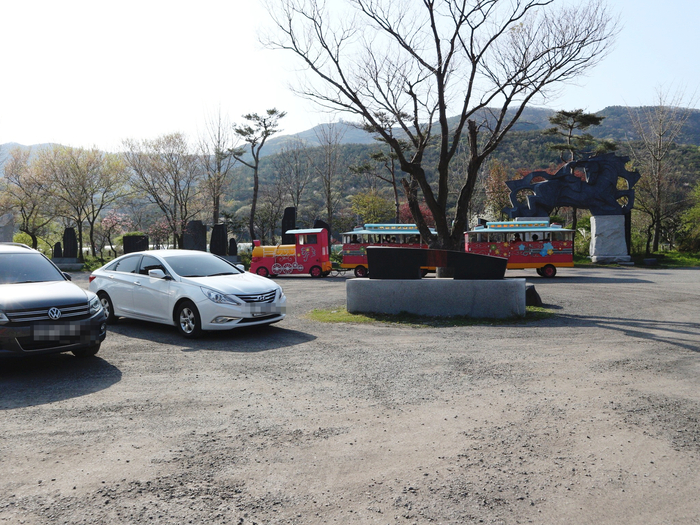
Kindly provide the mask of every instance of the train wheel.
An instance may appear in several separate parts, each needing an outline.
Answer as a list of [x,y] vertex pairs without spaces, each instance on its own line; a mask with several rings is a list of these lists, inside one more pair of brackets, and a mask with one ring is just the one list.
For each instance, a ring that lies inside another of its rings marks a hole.
[[557,272],[556,267],[550,264],[543,266],[541,276],[548,278],[554,278]]
[[543,276],[542,269],[541,267],[537,268],[536,269],[536,273],[541,276]]
[[309,274],[310,272],[311,277],[318,278],[323,276],[323,272],[321,268],[317,266],[313,266],[310,270]]
[[367,268],[363,266],[358,266],[354,269],[354,273],[356,277],[361,278],[366,277],[368,274]]
[[269,270],[264,266],[260,266],[256,271],[257,274],[263,277],[269,277]]

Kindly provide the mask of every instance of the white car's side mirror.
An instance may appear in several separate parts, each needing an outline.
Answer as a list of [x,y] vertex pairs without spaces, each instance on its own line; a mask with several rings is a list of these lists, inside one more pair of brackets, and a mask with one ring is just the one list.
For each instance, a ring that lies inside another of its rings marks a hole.
[[235,264],[235,267],[241,271],[241,272],[245,272],[245,266],[242,264]]
[[162,269],[153,269],[148,271],[148,276],[151,278],[164,279],[166,276]]

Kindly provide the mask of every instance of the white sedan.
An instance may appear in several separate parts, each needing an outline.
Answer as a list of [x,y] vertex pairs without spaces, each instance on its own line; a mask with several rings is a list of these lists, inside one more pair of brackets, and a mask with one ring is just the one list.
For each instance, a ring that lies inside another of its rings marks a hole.
[[281,287],[273,281],[248,272],[219,257],[206,252],[189,250],[158,250],[127,254],[94,271],[89,278],[89,290],[97,294],[107,315],[108,323],[114,323],[119,316],[174,325],[184,337],[196,337],[204,330],[225,330],[242,326],[265,325],[281,321],[285,316],[286,298]]

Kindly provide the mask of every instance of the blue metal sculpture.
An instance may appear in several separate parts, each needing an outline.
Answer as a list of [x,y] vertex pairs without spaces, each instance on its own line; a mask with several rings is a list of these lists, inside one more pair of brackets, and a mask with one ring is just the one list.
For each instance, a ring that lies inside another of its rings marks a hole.
[[[629,161],[629,157],[619,157],[611,153],[604,155],[567,163],[553,175],[543,171],[531,172],[522,179],[505,182],[511,191],[510,197],[512,208],[504,208],[503,212],[511,218],[522,217],[548,217],[555,207],[567,206],[589,209],[592,215],[622,215],[633,209],[634,199],[634,186],[641,177],[637,171],[631,172],[625,169],[625,164]],[[523,202],[518,201],[517,194],[525,189],[533,193]],[[577,168],[582,169],[585,176],[585,181],[574,174]],[[627,188],[620,188],[618,182],[620,178],[626,181]],[[532,182],[536,178],[544,178],[543,182]]]

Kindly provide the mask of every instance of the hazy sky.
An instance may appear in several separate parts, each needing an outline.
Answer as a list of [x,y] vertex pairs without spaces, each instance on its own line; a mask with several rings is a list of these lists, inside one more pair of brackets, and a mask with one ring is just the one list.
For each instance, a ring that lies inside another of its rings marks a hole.
[[[201,132],[206,118],[219,110],[235,121],[247,112],[261,112],[274,106],[289,113],[281,123],[285,133],[295,133],[330,119],[290,92],[287,84],[294,79],[292,56],[260,48],[256,31],[267,21],[260,0],[140,0],[136,1],[6,0],[1,11],[0,46],[4,68],[0,85],[0,143],[15,142],[27,145],[50,142],[115,150],[124,138],[148,139],[179,130],[194,138]],[[683,88],[689,96],[700,91],[700,30],[700,5],[686,0],[609,0],[609,5],[622,16],[623,28],[612,54],[577,85],[566,86],[559,98],[546,104],[553,109],[582,109],[597,111],[611,105],[641,105],[654,103],[656,87]]]

